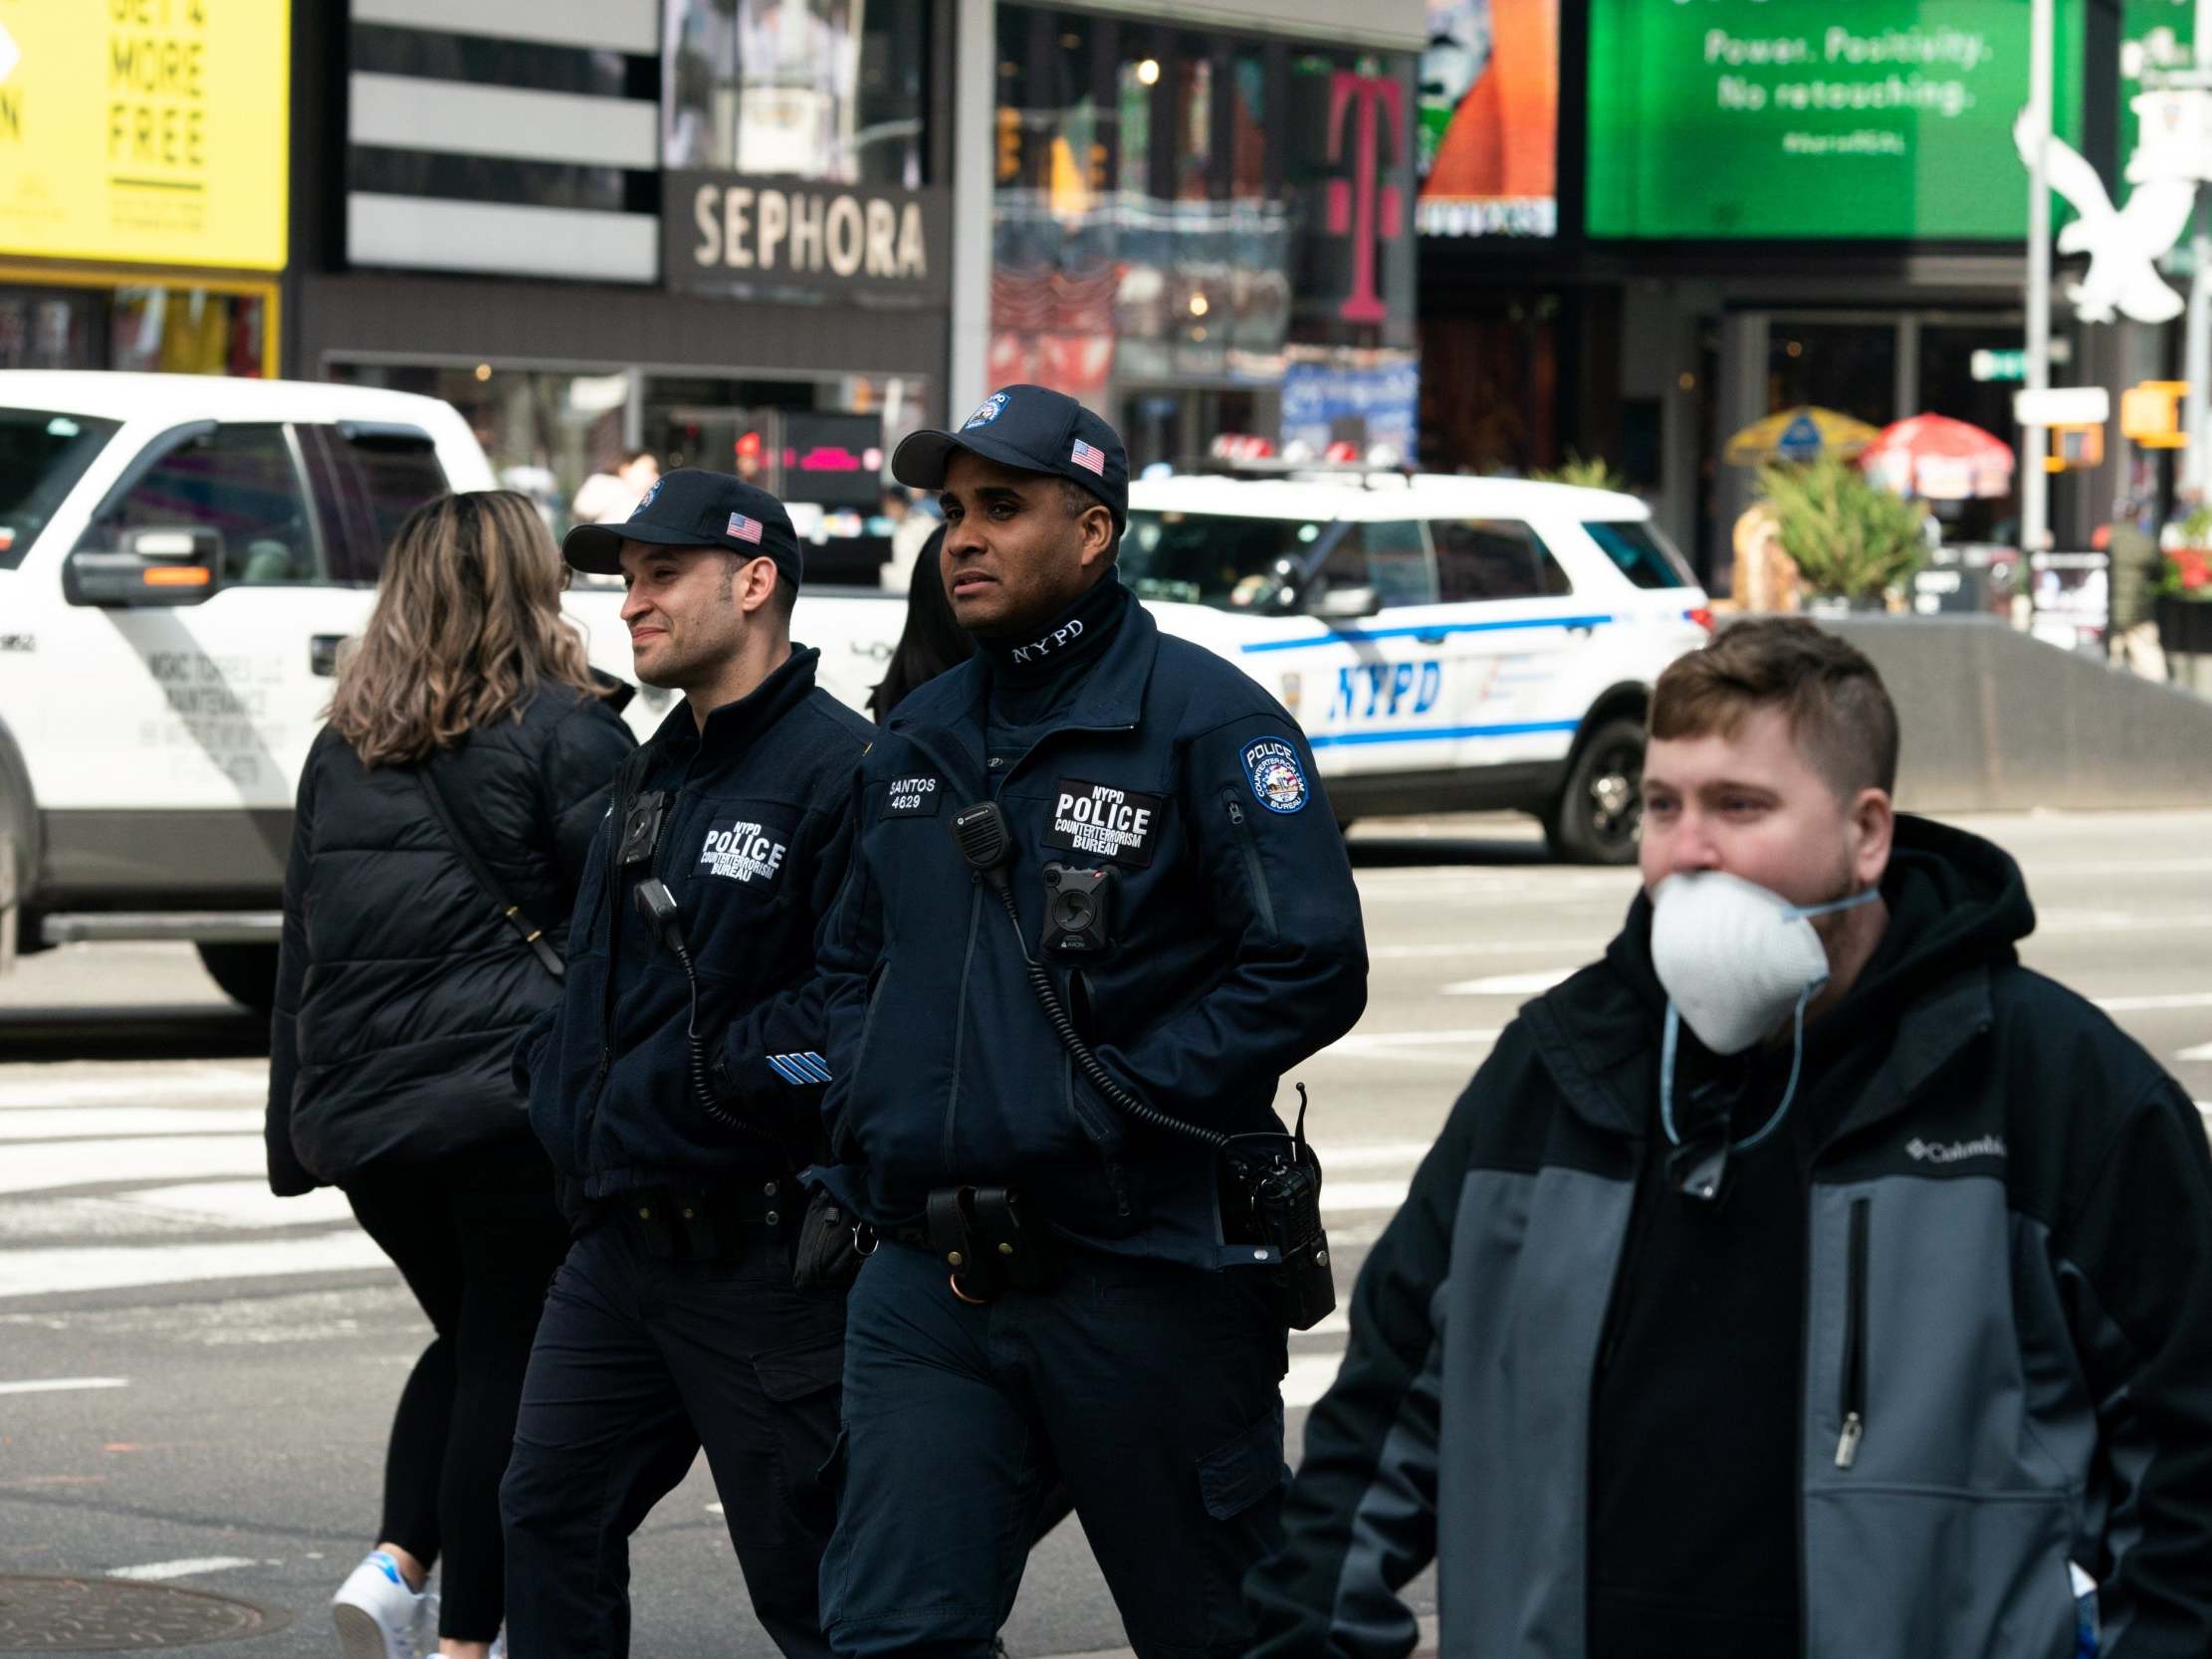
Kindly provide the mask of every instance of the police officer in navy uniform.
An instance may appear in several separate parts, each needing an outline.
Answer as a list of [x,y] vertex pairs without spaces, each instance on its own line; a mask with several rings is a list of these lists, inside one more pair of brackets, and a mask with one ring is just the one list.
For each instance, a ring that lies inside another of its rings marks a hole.
[[1013,1600],[1040,1494],[1064,1478],[1138,1654],[1237,1653],[1251,1636],[1237,1584],[1279,1537],[1286,1324],[1267,1286],[1277,1259],[1224,1200],[1223,1152],[1185,1131],[1282,1139],[1273,1103],[1282,1073],[1349,1030],[1364,1006],[1367,967],[1360,911],[1343,844],[1298,726],[1260,687],[1218,656],[1162,632],[1116,575],[1128,467],[1112,428],[1065,395],[1020,384],[995,394],[956,432],[915,433],[894,454],[899,481],[938,492],[947,517],[943,576],[978,655],[905,699],[860,768],[853,864],[825,937],[832,1186],[874,1244],[849,1301],[841,1508],[822,1577],[824,1624],[837,1654],[986,1655]]
[[843,1325],[843,1288],[794,1289],[795,1171],[821,1156],[820,1099],[828,1074],[812,977],[815,934],[843,879],[851,843],[850,778],[874,731],[814,683],[818,653],[788,640],[802,557],[787,515],[774,496],[728,476],[682,469],[664,476],[625,523],[571,529],[562,550],[573,567],[621,576],[638,678],[686,696],[621,771],[578,898],[563,997],[517,1050],[535,1127],[562,1177],[578,1236],[553,1284],[531,1362],[504,1493],[511,1647],[534,1658],[622,1655],[628,1646],[627,1540],[653,1504],[683,1478],[704,1443],[756,1613],[786,1656],[824,1654],[814,1585],[834,1502],[821,1473],[835,1442]]

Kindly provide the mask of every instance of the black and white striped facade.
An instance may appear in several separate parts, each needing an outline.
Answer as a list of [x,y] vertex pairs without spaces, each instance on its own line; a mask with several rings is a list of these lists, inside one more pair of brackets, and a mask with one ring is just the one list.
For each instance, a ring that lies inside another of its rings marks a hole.
[[660,278],[660,2],[649,0],[350,0],[345,43],[344,251],[349,265],[651,285]]

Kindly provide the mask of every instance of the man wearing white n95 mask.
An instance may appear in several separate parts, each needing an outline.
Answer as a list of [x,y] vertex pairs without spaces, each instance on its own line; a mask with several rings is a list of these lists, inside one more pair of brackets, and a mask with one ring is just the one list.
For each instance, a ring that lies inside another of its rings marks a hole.
[[1399,1587],[1436,1560],[1443,1653],[1559,1659],[2065,1659],[2079,1650],[2075,1566],[2097,1579],[2095,1650],[2106,1659],[2180,1659],[2212,1652],[2212,1160],[2192,1103],[2149,1056],[2082,998],[2019,965],[2015,945],[2035,925],[2018,867],[1986,840],[1892,811],[1897,715],[1868,660],[1807,622],[1740,623],[1662,674],[1653,696],[1638,898],[1606,956],[1523,1009],[1470,1085],[1358,1282],[1343,1371],[1309,1418],[1305,1460],[1285,1506],[1286,1548],[1246,1581],[1265,1655],[1402,1656],[1417,1636]]

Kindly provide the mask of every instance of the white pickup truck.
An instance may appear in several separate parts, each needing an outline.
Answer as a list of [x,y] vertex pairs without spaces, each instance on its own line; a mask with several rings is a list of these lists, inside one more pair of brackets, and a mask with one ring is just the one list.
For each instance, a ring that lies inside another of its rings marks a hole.
[[[491,469],[467,424],[443,402],[366,388],[195,377],[0,371],[0,970],[17,950],[101,938],[188,938],[229,993],[265,1005],[273,979],[277,910],[296,779],[327,703],[338,646],[364,623],[383,549],[406,512],[438,492],[495,487]],[[1136,484],[1122,573],[1168,629],[1229,656],[1285,703],[1308,729],[1339,816],[1501,806],[1537,812],[1562,855],[1602,861],[1632,857],[1643,700],[1659,667],[1704,638],[1704,599],[1634,499],[1560,487],[1483,480],[1324,478],[1254,482],[1200,476]],[[904,621],[902,596],[818,587],[802,596],[793,633],[822,650],[822,683],[857,708],[881,675]],[[566,597],[596,666],[627,678],[630,658],[613,588],[580,586]],[[628,713],[641,734],[659,724],[670,695],[647,687]]]

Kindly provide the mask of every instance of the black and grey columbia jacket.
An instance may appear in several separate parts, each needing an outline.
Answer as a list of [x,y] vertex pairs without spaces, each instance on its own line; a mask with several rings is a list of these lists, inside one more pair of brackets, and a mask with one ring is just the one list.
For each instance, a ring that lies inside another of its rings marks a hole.
[[[1799,1393],[1801,1652],[1808,1659],[2065,1659],[2075,1651],[2070,1559],[2099,1578],[2104,1659],[2198,1659],[2212,1651],[2212,1160],[2193,1105],[2149,1056],[2083,999],[2017,964],[2011,945],[2034,926],[2016,867],[1996,848],[1963,833],[1900,818],[1899,858],[1933,863],[1946,884],[1941,956],[1889,1019],[1852,1037],[1881,1050],[1812,1149],[1801,1374],[1774,1381]],[[1305,1460],[1286,1505],[1287,1548],[1248,1583],[1264,1635],[1254,1655],[1404,1656],[1417,1634],[1398,1587],[1438,1561],[1442,1654],[1482,1659],[1588,1659],[1586,1577],[1593,1376],[1630,1223],[1637,1172],[1656,1133],[1657,1022],[1629,967],[1648,975],[1648,908],[1642,900],[1609,956],[1525,1007],[1469,1086],[1357,1283],[1346,1363],[1308,1422]],[[1851,1412],[1862,1426],[1850,1457],[1839,1456]]]

